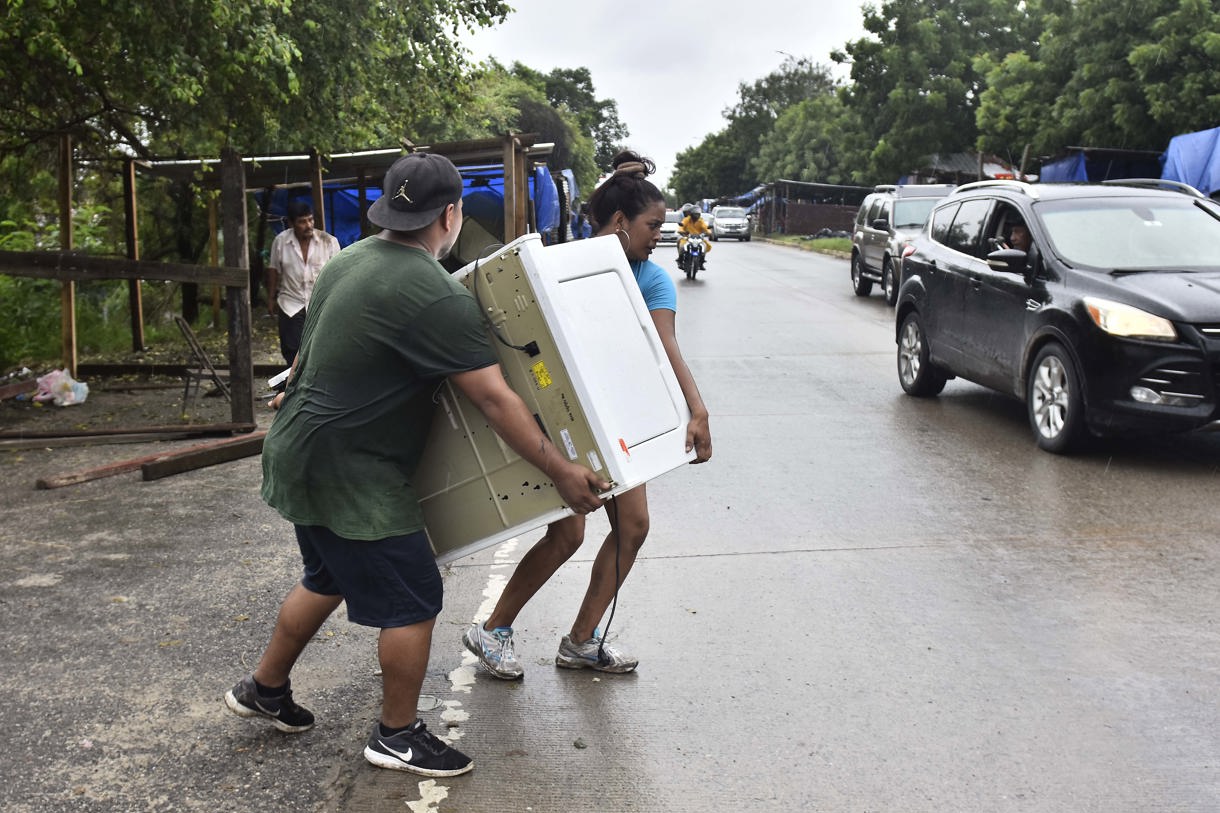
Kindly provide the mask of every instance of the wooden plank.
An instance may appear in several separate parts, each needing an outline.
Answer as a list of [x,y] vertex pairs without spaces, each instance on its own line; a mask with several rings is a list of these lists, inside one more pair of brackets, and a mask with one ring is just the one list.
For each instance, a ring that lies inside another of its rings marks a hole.
[[320,230],[326,230],[325,209],[325,204],[323,196],[323,170],[322,157],[316,148],[310,148],[310,181],[312,189],[312,205],[316,228]]
[[[73,194],[74,184],[73,150],[71,136],[65,133],[60,136],[59,164],[58,171],[60,207],[59,223],[61,248],[63,252],[71,252],[74,248]],[[61,359],[64,367],[71,376],[77,376],[78,352],[75,307],[75,281],[61,278]]]
[[137,470],[143,464],[141,460],[131,459],[107,465],[46,478],[39,478],[35,484],[36,488],[46,490],[58,488],[90,481]]
[[139,433],[148,434],[170,434],[180,432],[193,432],[199,435],[245,433],[253,432],[257,427],[255,423],[234,422],[228,423],[156,425],[125,427],[96,428],[77,430],[36,430],[24,429],[0,430],[0,439],[60,438],[69,437],[85,437]]
[[33,379],[26,381],[19,381],[3,385],[0,385],[0,400],[5,400],[23,394],[36,391],[38,387],[37,381]]
[[137,433],[113,435],[18,439],[0,439],[0,450],[38,449],[133,443],[188,439],[200,437],[200,432],[182,432],[170,434],[146,433]]
[[81,281],[115,279],[153,279],[248,288],[249,284],[248,272],[244,269],[227,267],[213,268],[205,266],[92,256],[65,251],[39,251],[35,252],[0,252],[0,274],[70,281]]
[[[159,453],[124,460],[101,466],[37,480],[36,489],[52,489],[77,484],[141,469],[144,465],[173,456],[185,456],[192,453],[205,452],[215,447],[231,444],[247,443],[247,448],[253,435],[239,438],[208,442],[176,451],[163,451]],[[261,452],[262,438],[266,432],[257,433],[258,448]]]
[[186,450],[151,461],[141,466],[143,480],[148,481],[159,479],[192,470],[259,454],[261,454],[266,431],[239,438],[216,442],[205,448]]
[[226,290],[228,333],[229,386],[231,391],[231,419],[236,422],[254,422],[254,394],[251,341],[252,337],[247,220],[247,198],[240,156],[229,147],[222,152],[221,179],[221,207],[223,215],[224,257],[226,267],[242,269],[243,278],[241,286],[229,285]]
[[[123,182],[125,209],[125,228],[127,255],[129,259],[138,261],[140,257],[138,218],[138,206],[136,190],[135,159],[130,157],[124,161]],[[132,334],[132,352],[142,352],[145,348],[144,320],[140,280],[128,280],[128,294],[129,312]]]
[[[187,374],[188,368],[193,370],[195,366],[182,363],[156,363],[152,362],[132,363],[94,363],[79,364],[79,373],[82,378],[136,375],[151,376],[166,376],[181,377]],[[256,363],[252,365],[254,376],[270,377],[281,372],[288,366],[281,361],[277,363]],[[227,363],[220,363],[218,359],[214,359],[214,365],[219,372],[226,373],[229,369]]]

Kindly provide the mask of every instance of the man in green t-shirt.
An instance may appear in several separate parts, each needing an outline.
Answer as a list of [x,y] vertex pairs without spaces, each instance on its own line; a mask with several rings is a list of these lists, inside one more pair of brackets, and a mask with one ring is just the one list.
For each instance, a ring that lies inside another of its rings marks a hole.
[[264,441],[262,497],[295,527],[305,575],[283,601],[272,637],[255,670],[226,693],[226,706],[242,717],[267,717],[280,731],[297,732],[313,727],[314,715],[294,702],[288,675],[309,641],[341,602],[346,601],[349,621],[380,629],[379,657],[383,678],[383,706],[363,754],[374,765],[432,776],[452,776],[470,771],[474,762],[427,731],[416,712],[435,620],[441,609],[442,581],[427,537],[413,480],[430,428],[436,390],[446,378],[471,401],[510,447],[551,478],[565,503],[582,515],[597,509],[609,483],[554,449],[521,399],[509,388],[492,351],[483,318],[473,296],[436,262],[450,251],[461,229],[463,183],[451,161],[436,154],[412,154],[399,159],[384,176],[383,193],[368,211],[368,221],[384,230],[339,252],[314,287],[298,355],[285,392],[272,403],[279,411]]

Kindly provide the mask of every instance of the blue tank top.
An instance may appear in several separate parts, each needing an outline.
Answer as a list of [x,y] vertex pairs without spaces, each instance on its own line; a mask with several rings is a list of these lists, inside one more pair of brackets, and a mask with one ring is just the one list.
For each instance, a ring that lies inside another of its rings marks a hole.
[[630,261],[630,265],[646,305],[649,311],[666,309],[676,312],[676,289],[672,280],[662,267],[648,259],[641,261]]

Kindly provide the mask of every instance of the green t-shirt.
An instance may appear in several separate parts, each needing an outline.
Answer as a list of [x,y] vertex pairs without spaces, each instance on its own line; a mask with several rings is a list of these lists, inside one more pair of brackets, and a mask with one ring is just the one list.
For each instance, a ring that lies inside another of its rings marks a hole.
[[370,236],[338,253],[320,274],[310,301],[295,374],[264,442],[262,497],[289,521],[302,525],[321,525],[348,539],[374,540],[421,530],[425,523],[411,480],[423,453],[434,410],[434,394],[446,376],[497,363],[486,328],[473,296],[426,252]]

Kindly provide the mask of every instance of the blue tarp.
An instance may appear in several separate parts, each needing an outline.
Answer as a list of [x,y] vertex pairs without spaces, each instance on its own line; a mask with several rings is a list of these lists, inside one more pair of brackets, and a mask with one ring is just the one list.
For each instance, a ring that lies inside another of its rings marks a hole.
[[1189,184],[1209,196],[1220,188],[1220,127],[1208,130],[1179,135],[1171,139],[1163,157],[1164,168],[1160,178]]
[[560,210],[558,190],[550,173],[546,167],[539,166],[534,169],[532,181],[531,194],[534,203],[537,228],[539,232],[545,234],[558,228],[560,220]]
[[[463,211],[465,215],[499,224],[499,232],[503,232],[504,175],[502,165],[459,167],[464,183]],[[361,238],[361,230],[358,187],[349,182],[335,184],[323,183],[326,231],[334,235],[342,248]],[[547,167],[536,167],[528,178],[528,190],[534,209],[536,229],[546,234],[559,226],[559,208],[558,191]],[[312,203],[312,191],[307,185],[273,189],[269,206],[264,203],[264,192],[255,193],[259,204],[270,215],[273,235],[287,227],[285,217],[288,201],[295,199],[303,199]],[[380,188],[368,187],[364,193],[369,205],[381,195]]]
[[756,187],[748,192],[728,200],[728,204],[747,208],[752,210],[765,199],[767,187],[765,184]]
[[1161,160],[1155,155],[1142,154],[1138,151],[1097,148],[1073,150],[1067,157],[1042,165],[1038,180],[1043,183],[1094,182],[1125,178],[1161,178]]
[[560,171],[561,176],[567,180],[569,192],[569,202],[580,200],[580,193],[574,173],[571,169],[564,169]]
[[1039,181],[1045,183],[1076,182],[1085,182],[1089,180],[1086,168],[1086,161],[1084,153],[1080,152],[1050,163],[1043,164],[1039,176]]

